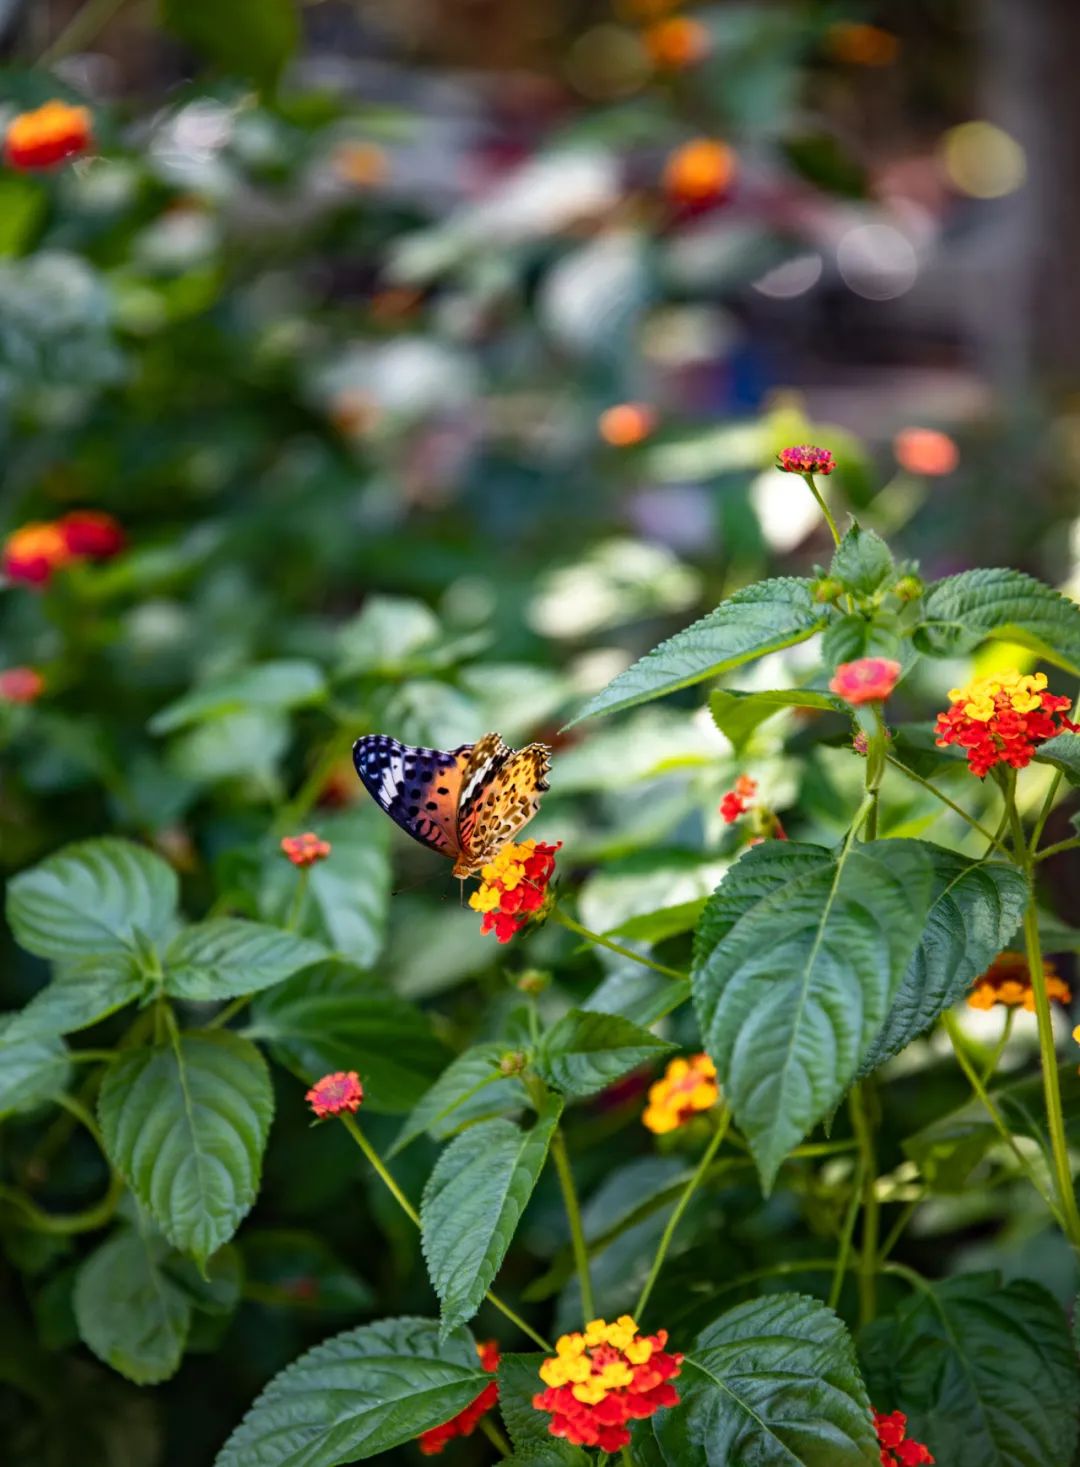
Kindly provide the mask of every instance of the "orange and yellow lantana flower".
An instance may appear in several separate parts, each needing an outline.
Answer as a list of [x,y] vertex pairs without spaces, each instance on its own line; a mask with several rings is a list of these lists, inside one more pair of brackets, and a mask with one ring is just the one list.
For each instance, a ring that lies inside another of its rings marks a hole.
[[677,1058],[670,1061],[663,1077],[649,1088],[647,1106],[642,1116],[645,1127],[657,1135],[671,1132],[716,1104],[719,1098],[715,1064],[703,1053],[686,1058]]

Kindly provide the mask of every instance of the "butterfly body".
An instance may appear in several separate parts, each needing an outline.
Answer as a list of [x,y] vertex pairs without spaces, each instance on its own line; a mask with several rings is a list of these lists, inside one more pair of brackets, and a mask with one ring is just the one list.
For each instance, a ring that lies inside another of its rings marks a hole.
[[416,841],[454,860],[453,875],[470,876],[493,858],[537,812],[550,767],[549,751],[543,744],[531,744],[520,750],[510,750],[499,735],[492,733],[448,751],[406,745],[386,735],[364,735],[353,746],[353,763],[365,788],[386,813]]

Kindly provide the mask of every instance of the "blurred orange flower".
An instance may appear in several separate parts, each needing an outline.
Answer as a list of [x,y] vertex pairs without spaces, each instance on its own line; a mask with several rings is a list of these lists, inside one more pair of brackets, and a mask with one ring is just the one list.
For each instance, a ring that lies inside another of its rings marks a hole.
[[25,171],[48,169],[67,159],[85,153],[92,143],[91,114],[87,108],[53,99],[34,110],[18,114],[9,124],[4,143],[4,160],[9,167]]
[[[1029,1012],[1034,1012],[1035,1002],[1030,969],[1023,953],[1006,951],[999,954],[987,970],[977,979],[967,999],[968,1006],[986,1011],[999,1003],[1007,1007],[1021,1006]],[[1043,970],[1049,998],[1066,1004],[1071,1001],[1071,989],[1059,975],[1053,960],[1044,959]]]
[[663,70],[680,70],[696,64],[707,55],[710,48],[710,33],[702,23],[692,18],[679,16],[658,22],[647,29],[644,36],[644,44],[656,67]]
[[942,476],[954,472],[959,462],[959,450],[953,439],[943,432],[924,428],[910,427],[899,432],[894,439],[894,453],[899,465],[910,473],[927,476]]
[[655,429],[657,418],[655,410],[647,404],[637,403],[622,403],[603,411],[598,421],[598,430],[602,439],[610,445],[618,447],[632,446],[645,440]]
[[716,200],[726,192],[734,177],[736,169],[736,155],[728,145],[718,140],[699,138],[683,145],[670,154],[664,167],[663,182],[665,190],[671,198],[681,203],[701,205]]
[[5,542],[0,566],[7,577],[13,581],[42,586],[46,584],[56,570],[69,563],[73,557],[69,544],[58,524],[50,522],[30,522],[12,533]]
[[872,24],[855,22],[838,22],[830,26],[826,38],[826,45],[830,55],[836,60],[850,64],[871,67],[883,67],[892,64],[899,54],[900,42],[894,34]]
[[335,174],[341,181],[358,188],[370,187],[383,182],[388,178],[390,170],[388,157],[383,149],[375,144],[355,141],[341,143],[335,148],[331,157],[331,165]]

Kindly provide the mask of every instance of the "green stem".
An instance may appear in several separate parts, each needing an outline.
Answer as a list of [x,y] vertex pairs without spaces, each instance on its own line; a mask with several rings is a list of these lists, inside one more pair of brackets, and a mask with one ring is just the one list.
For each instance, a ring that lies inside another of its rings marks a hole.
[[89,1133],[93,1138],[101,1151],[105,1153],[105,1145],[101,1132],[93,1115],[90,1111],[79,1099],[62,1091],[54,1097],[56,1104],[73,1116]]
[[513,1454],[512,1449],[509,1442],[495,1423],[491,1420],[490,1415],[486,1414],[480,1418],[479,1425],[481,1430],[493,1444],[503,1458],[510,1458]]
[[571,1236],[572,1249],[580,1287],[583,1317],[587,1322],[595,1316],[595,1309],[588,1254],[577,1195],[562,1128],[556,1130],[551,1143],[551,1153],[559,1181]]
[[299,872],[296,886],[285,925],[285,931],[296,931],[302,913],[310,876],[310,867],[303,867]]
[[224,1026],[250,1003],[253,998],[253,994],[244,994],[234,998],[213,1016],[204,1027],[208,1029],[216,1029]]
[[883,1265],[898,1242],[915,1211],[925,1198],[921,1196],[905,1204],[879,1251],[879,1267]]
[[906,766],[892,755],[886,755],[886,763],[929,792],[988,840],[992,846],[1004,850],[1004,845],[1001,839],[933,784]]
[[1038,863],[1048,858],[1068,850],[1077,848],[1080,844],[1080,836],[1063,840],[1043,849],[1033,856],[1033,862]]
[[69,1051],[68,1056],[69,1061],[73,1063],[93,1063],[97,1062],[110,1063],[116,1058],[118,1050],[85,1048]]
[[352,729],[339,728],[331,735],[318,758],[295,796],[280,812],[275,822],[275,831],[287,835],[305,817],[318,798],[334,768],[348,753],[358,733],[363,731],[354,726]]
[[687,973],[655,962],[630,949],[591,931],[579,923],[556,905],[551,912],[550,916],[565,928],[592,943],[625,957],[667,977],[688,983],[689,978]]
[[1049,786],[1041,809],[1034,826],[1029,847],[1029,854],[1033,855],[1037,850],[1044,830],[1058,793],[1063,775],[1059,769],[1054,775]]
[[724,1105],[716,1119],[716,1129],[697,1166],[676,1204],[662,1234],[648,1275],[640,1293],[633,1312],[635,1320],[641,1319],[658,1277],[678,1226],[692,1198],[706,1175],[727,1132],[731,1117],[730,1110]]
[[860,1324],[865,1326],[872,1322],[876,1313],[876,1274],[879,1240],[880,1206],[876,1191],[877,1175],[873,1131],[867,1107],[869,1082],[863,1081],[852,1089],[849,1102],[853,1128],[859,1144],[860,1170],[862,1177],[863,1227],[858,1271]]
[[[405,1214],[417,1228],[421,1227],[420,1217],[391,1174],[385,1164],[370,1143],[353,1116],[343,1112],[339,1118],[366,1158]],[[553,1347],[525,1321],[521,1318],[492,1291],[488,1290],[483,1297],[542,1349],[550,1353]]]
[[862,1201],[864,1182],[863,1158],[859,1158],[854,1174],[852,1193],[841,1231],[838,1250],[828,1304],[831,1309],[837,1310],[844,1278],[848,1269],[855,1224]]
[[877,839],[880,789],[885,768],[887,735],[880,701],[871,705],[874,728],[868,744],[866,763],[865,790],[871,801],[863,832],[863,839],[868,842]]
[[0,1186],[0,1201],[6,1201],[19,1209],[28,1224],[34,1231],[55,1236],[68,1236],[99,1229],[107,1224],[114,1214],[124,1191],[124,1183],[119,1174],[113,1172],[106,1192],[99,1202],[78,1212],[59,1215],[47,1213],[14,1188]]
[[1003,1118],[999,1109],[987,1090],[966,1052],[964,1037],[954,1014],[947,1010],[941,1015],[941,1021],[950,1039],[955,1056],[971,1086],[1005,1144],[1009,1147],[1023,1172],[1047,1205],[1059,1224],[1063,1226],[1061,1213],[1053,1197],[1045,1189]]
[[836,522],[823,497],[817,487],[812,474],[808,473],[802,475],[822,512],[826,520],[836,546],[840,545],[841,537]]
[[982,1083],[988,1086],[1011,1036],[1014,1024],[1016,1009],[1010,1006],[1006,1008],[1006,1012],[1001,1034],[983,1070]]

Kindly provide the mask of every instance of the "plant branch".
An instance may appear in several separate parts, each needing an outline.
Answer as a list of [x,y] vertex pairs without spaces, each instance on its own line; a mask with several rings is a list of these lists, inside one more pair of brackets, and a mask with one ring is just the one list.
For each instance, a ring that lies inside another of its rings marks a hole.
[[561,1188],[571,1236],[571,1241],[580,1287],[583,1316],[586,1321],[594,1317],[595,1309],[588,1254],[576,1191],[564,1137],[561,1128],[556,1130],[551,1143],[551,1152]]
[[575,920],[559,907],[555,905],[550,916],[565,928],[592,943],[625,957],[667,977],[689,984],[689,975],[682,971],[658,963],[630,949],[591,931]]
[[891,755],[887,755],[887,763],[911,780],[929,792],[988,840],[992,848],[1005,849],[1002,839],[990,830],[937,787]]

